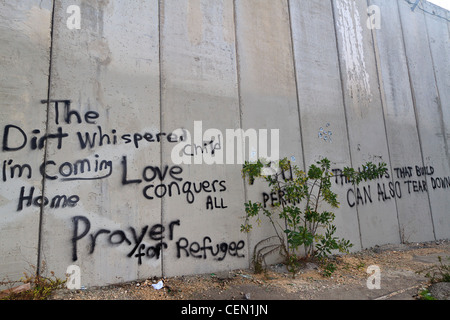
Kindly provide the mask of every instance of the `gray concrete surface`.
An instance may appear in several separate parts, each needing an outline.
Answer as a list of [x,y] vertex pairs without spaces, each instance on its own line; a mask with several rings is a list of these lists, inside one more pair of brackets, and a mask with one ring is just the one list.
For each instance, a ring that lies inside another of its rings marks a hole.
[[[269,145],[247,144],[246,158],[253,159],[273,144],[271,130],[279,130],[279,154],[303,169],[322,157],[329,157],[336,175],[333,187],[342,205],[336,210],[338,234],[351,240],[355,251],[373,246],[406,241],[426,241],[450,238],[449,196],[450,164],[448,140],[450,120],[449,12],[423,1],[416,7],[404,0],[275,0],[188,0],[134,1],[110,0],[18,1],[14,6],[5,0],[0,0],[0,139],[2,143],[0,177],[0,281],[16,280],[30,267],[46,268],[63,278],[69,265],[80,267],[82,285],[89,286],[124,282],[151,276],[193,274],[249,267],[255,243],[273,233],[270,225],[264,224],[247,235],[239,231],[244,215],[244,200],[263,201],[264,185],[248,185],[241,179],[239,162],[225,163],[232,144],[226,141],[227,130],[244,129],[246,133],[254,131],[263,142],[262,130],[268,130]],[[388,164],[389,175],[353,189],[338,174],[345,165],[357,167],[368,161]],[[175,162],[174,151],[180,151],[186,163]],[[232,143],[235,153],[245,140],[239,138]]]
[[[23,272],[30,269],[30,264],[35,266],[38,258],[39,240],[40,208],[37,206],[25,207],[18,213],[18,199],[22,188],[28,192],[33,188],[35,197],[42,195],[42,178],[37,171],[44,159],[45,150],[36,148],[32,150],[30,146],[31,137],[44,135],[46,131],[46,105],[41,104],[41,100],[46,98],[48,94],[49,69],[50,65],[50,40],[52,6],[51,1],[34,2],[26,1],[9,2],[0,1],[0,123],[2,136],[0,198],[1,213],[0,218],[0,279],[16,280],[23,276]],[[33,136],[32,131],[40,133]]]

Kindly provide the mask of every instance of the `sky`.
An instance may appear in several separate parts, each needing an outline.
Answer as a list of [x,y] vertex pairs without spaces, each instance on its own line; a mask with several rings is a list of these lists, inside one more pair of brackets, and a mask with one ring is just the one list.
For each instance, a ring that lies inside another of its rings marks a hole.
[[450,10],[450,0],[428,0],[428,1],[444,8],[448,10]]

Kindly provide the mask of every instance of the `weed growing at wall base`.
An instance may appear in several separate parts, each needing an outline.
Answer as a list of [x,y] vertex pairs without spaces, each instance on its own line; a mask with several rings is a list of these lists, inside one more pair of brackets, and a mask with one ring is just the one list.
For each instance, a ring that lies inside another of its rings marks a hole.
[[[446,282],[450,282],[450,264],[444,264],[441,256],[438,257],[439,264],[426,268],[417,272],[418,273],[420,274],[425,273],[425,277],[429,279],[431,283]],[[446,259],[450,262],[450,258]]]
[[[63,288],[67,280],[63,280],[56,277],[54,272],[50,270],[50,275],[46,275],[46,265],[43,261],[39,273],[33,265],[31,273],[24,272],[24,277],[18,281],[26,284],[30,284],[30,289],[19,292],[13,292],[13,289],[7,296],[0,298],[3,300],[46,300],[55,290]],[[8,283],[0,283],[5,285]]]

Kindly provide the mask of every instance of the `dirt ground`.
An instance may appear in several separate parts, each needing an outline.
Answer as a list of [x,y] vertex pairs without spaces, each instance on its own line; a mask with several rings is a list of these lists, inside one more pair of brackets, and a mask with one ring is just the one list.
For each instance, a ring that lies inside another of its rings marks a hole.
[[[381,246],[342,256],[335,257],[337,269],[330,278],[322,275],[322,270],[318,264],[308,263],[293,278],[283,265],[272,265],[265,273],[256,274],[249,270],[238,270],[213,274],[167,278],[158,278],[112,286],[71,291],[64,289],[54,293],[50,300],[374,300],[416,300],[418,292],[430,285],[429,280],[424,273],[417,272],[438,263],[438,257],[442,257],[446,264],[450,264],[450,241],[440,241],[436,242]],[[371,289],[367,288],[368,279],[371,275],[367,271],[372,264],[380,267],[380,289]],[[162,289],[156,290],[152,285],[162,280],[164,285]]]

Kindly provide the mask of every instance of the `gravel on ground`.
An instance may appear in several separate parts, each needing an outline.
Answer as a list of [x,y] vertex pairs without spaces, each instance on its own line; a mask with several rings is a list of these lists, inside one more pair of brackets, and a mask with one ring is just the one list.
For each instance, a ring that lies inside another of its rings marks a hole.
[[[199,275],[148,279],[110,286],[90,288],[82,290],[72,290],[62,289],[55,292],[50,299],[55,300],[281,300],[346,299],[392,299],[396,298],[416,299],[418,292],[430,286],[429,280],[422,271],[437,261],[437,257],[442,257],[446,259],[450,256],[450,242],[446,240],[423,243],[411,243],[407,244],[378,246],[358,252],[334,257],[335,263],[337,268],[330,278],[325,276],[319,263],[305,263],[294,278],[282,264],[272,265],[264,273],[256,274],[250,269]],[[384,286],[383,291],[367,290],[368,272],[368,266],[376,265],[380,268]],[[152,286],[162,281],[163,287],[158,290]]]

